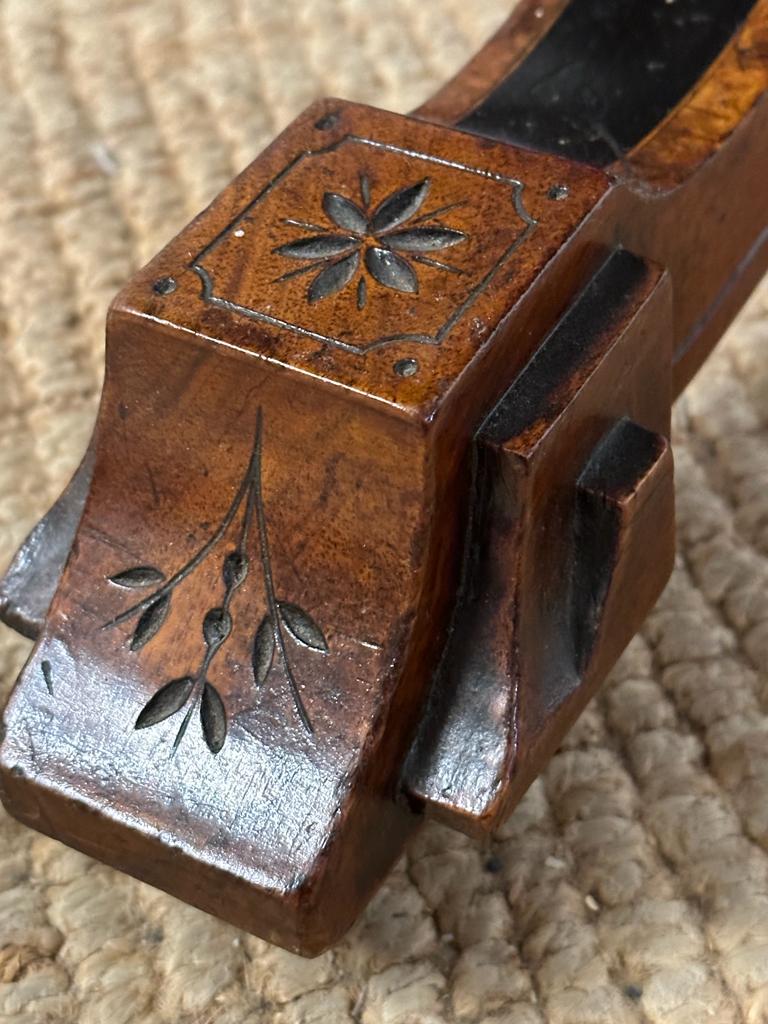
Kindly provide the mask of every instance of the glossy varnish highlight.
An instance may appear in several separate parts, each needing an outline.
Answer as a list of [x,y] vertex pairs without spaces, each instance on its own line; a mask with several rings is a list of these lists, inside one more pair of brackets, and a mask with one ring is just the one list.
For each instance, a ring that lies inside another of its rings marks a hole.
[[[689,93],[603,169],[452,128],[554,34],[562,3],[522,6],[480,59],[416,116],[404,117],[330,99],[313,105],[125,288],[109,311],[105,393],[91,448],[72,487],[24,546],[0,591],[4,616],[39,641],[5,712],[0,774],[4,804],[21,820],[266,938],[309,955],[327,947],[351,924],[425,812],[473,834],[491,830],[508,814],[649,610],[671,567],[674,522],[669,417],[671,400],[704,358],[768,261],[767,0],[759,0],[722,51],[708,42]],[[732,30],[733,10],[718,28],[723,42]],[[568,16],[603,5],[578,0]]]

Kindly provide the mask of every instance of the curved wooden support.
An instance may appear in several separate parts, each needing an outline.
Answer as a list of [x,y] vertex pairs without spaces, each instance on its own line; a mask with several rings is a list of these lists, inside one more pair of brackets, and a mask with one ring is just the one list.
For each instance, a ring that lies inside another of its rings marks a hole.
[[[507,816],[652,607],[671,571],[674,548],[674,514],[671,453],[669,448],[671,299],[668,277],[624,251],[612,253],[487,419],[477,437],[477,465],[469,556],[445,656],[404,777],[412,796],[429,815],[470,833],[492,832]],[[654,554],[638,567],[637,551]]]
[[[603,0],[523,4],[480,59],[412,118],[329,99],[312,106],[124,289],[108,315],[106,384],[91,452],[67,494],[30,537],[0,588],[0,612],[38,642],[4,715],[0,778],[4,803],[19,819],[290,949],[317,954],[348,928],[424,813],[472,833],[490,831],[507,815],[639,625],[664,583],[674,554],[670,403],[713,345],[768,261],[768,46],[768,0],[714,6],[702,22],[698,0],[669,5],[683,20],[670,37],[646,24],[648,5],[630,4],[645,35],[618,61],[610,48],[624,39]],[[635,48],[648,73],[682,31],[686,63],[663,80],[638,85]],[[600,133],[584,80],[601,70]],[[579,42],[597,14],[606,15],[586,48]]]
[[[494,38],[437,96],[418,109],[415,114],[485,135],[604,167],[613,180],[626,184],[638,203],[621,240],[625,245],[671,270],[676,292],[674,357],[676,394],[688,383],[768,265],[767,196],[754,174],[763,175],[768,159],[768,127],[764,98],[768,85],[768,0],[685,1],[661,5],[635,0],[617,5],[610,0],[573,0],[570,4],[524,0]],[[722,218],[724,226],[718,238],[729,250],[716,252],[711,227]]]

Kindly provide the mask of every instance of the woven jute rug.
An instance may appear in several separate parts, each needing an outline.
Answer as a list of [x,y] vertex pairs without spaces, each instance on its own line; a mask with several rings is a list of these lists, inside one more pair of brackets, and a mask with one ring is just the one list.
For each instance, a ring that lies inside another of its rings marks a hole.
[[[485,848],[441,827],[425,827],[351,935],[335,950],[310,963],[269,946],[0,817],[0,1020],[5,1024],[245,1024],[441,1024],[452,1021],[515,1024],[758,1024],[768,1019],[768,285],[764,284],[675,412],[680,557],[668,590],[609,682],[497,839]],[[2,565],[72,472],[87,440],[100,387],[104,309],[116,289],[312,99],[327,93],[406,111],[458,67],[508,13],[502,0],[0,0],[0,561]],[[0,691],[5,698],[30,646],[4,629],[0,633]]]

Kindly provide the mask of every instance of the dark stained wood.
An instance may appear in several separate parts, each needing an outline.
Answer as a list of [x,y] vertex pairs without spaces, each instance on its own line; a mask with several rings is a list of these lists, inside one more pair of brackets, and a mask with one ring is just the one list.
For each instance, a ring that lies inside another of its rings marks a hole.
[[458,123],[460,127],[486,136],[542,150],[600,166],[612,164],[634,148],[676,108],[734,36],[753,6],[752,0],[623,0],[619,5],[611,0],[573,0],[525,59]]
[[429,815],[472,834],[494,831],[557,747],[565,731],[645,617],[668,578],[674,553],[674,514],[671,459],[668,441],[671,398],[671,292],[667,277],[623,250],[609,257],[493,411],[477,436],[478,457],[467,562],[449,641],[405,775],[411,795]]
[[329,946],[349,927],[425,813],[476,835],[495,828],[508,814],[643,620],[672,567],[674,519],[669,421],[671,402],[719,336],[768,259],[767,2],[760,0],[739,32],[675,109],[616,164],[601,169],[450,128],[530,53],[562,5],[524,6],[491,44],[484,80],[480,60],[413,118],[334,100],[315,103],[122,291],[108,313],[105,391],[92,443],[93,463],[25,544],[2,591],[5,617],[40,637],[5,712],[0,768],[3,802],[18,819],[268,939],[310,956]]

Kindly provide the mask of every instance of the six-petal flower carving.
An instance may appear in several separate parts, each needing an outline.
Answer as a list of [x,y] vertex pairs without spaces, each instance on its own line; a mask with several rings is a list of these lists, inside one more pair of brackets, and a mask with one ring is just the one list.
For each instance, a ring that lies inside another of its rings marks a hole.
[[278,281],[317,271],[307,289],[307,300],[313,303],[337,293],[357,278],[357,306],[363,309],[367,300],[367,275],[383,287],[406,293],[418,293],[419,285],[414,262],[459,275],[462,271],[428,255],[460,244],[468,238],[464,232],[445,226],[438,218],[463,203],[449,204],[417,217],[430,191],[430,180],[426,178],[391,194],[371,210],[369,181],[365,175],[360,175],[361,204],[335,192],[325,192],[321,206],[333,229],[289,218],[286,223],[313,233],[277,247],[274,251],[281,256],[303,262],[302,266],[283,274]]

